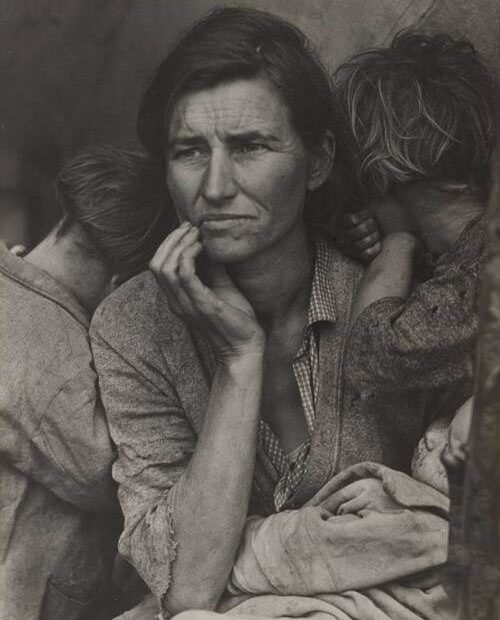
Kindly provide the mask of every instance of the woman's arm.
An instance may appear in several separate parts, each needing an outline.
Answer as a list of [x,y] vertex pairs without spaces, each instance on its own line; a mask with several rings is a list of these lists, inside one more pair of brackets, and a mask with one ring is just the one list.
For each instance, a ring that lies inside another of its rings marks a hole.
[[171,615],[190,608],[213,609],[225,588],[239,543],[247,512],[255,459],[257,426],[259,413],[262,366],[262,357],[257,353],[219,368],[214,380],[202,430],[188,468],[170,492],[169,501],[173,516],[173,524],[177,545],[177,556],[172,569],[172,582],[164,601],[165,607]]
[[[128,302],[129,295],[136,296],[140,289],[130,291],[126,288],[109,298],[95,315],[91,331],[96,365],[112,438],[117,447],[118,458],[113,469],[124,518],[124,529],[120,539],[120,552],[132,563],[162,606],[170,611],[195,607],[207,608],[214,605],[225,586],[246,515],[255,454],[255,433],[260,386],[259,355],[243,357],[241,363],[228,364],[217,369],[209,394],[189,332],[180,320],[163,310],[169,320],[166,324],[161,314],[148,312],[141,304]],[[184,409],[192,389],[193,407],[202,414],[208,396],[208,404],[198,436]],[[154,324],[166,334],[161,336],[149,327]]]
[[246,518],[255,461],[257,426],[259,421],[265,339],[251,307],[219,267],[210,289],[202,283],[195,270],[195,259],[201,250],[198,230],[190,225],[175,230],[160,247],[151,263],[151,269],[176,312],[197,329],[211,342],[217,358],[217,366],[202,427],[194,453],[186,470],[170,492],[169,499],[177,545],[177,557],[172,569],[172,583],[162,603],[171,615],[190,608],[210,609],[215,607],[227,583]]
[[[164,609],[171,613],[191,608],[210,608],[215,606],[226,585],[246,517],[255,457],[255,438],[259,415],[264,339],[250,307],[228,280],[218,276],[210,290],[197,279],[194,267],[194,257],[199,248],[194,234],[179,248],[186,229],[168,239],[160,248],[151,266],[163,290],[159,290],[147,277],[131,281],[107,299],[95,314],[91,331],[96,365],[112,438],[117,446],[118,458],[113,470],[125,519],[119,550],[130,560]],[[188,319],[210,339],[217,358],[217,368],[209,388],[192,335],[185,324]],[[164,297],[165,288],[172,301],[168,305]],[[171,312],[173,305],[182,319]]]
[[425,484],[414,480],[405,474],[374,463],[360,463],[342,472],[329,481],[305,507],[272,515],[266,518],[252,517],[248,519],[229,585],[231,593],[296,595],[311,596],[321,593],[335,593],[382,585],[423,572],[432,571],[446,561],[448,530],[447,513],[448,497]]

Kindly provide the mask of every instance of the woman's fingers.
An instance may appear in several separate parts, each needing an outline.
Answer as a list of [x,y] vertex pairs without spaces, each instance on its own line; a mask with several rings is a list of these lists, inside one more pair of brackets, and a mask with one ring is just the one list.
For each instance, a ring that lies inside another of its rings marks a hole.
[[197,241],[181,253],[179,260],[178,281],[182,289],[189,298],[194,307],[199,311],[203,313],[209,312],[217,312],[219,308],[219,300],[210,288],[204,285],[201,281],[196,272],[195,261],[196,256],[198,256],[202,249],[202,244]]
[[222,264],[211,262],[208,267],[207,272],[207,276],[209,284],[212,288],[218,288],[235,287],[225,268]]
[[179,256],[178,263],[178,281],[179,291],[189,300],[190,312],[194,318],[199,315],[204,315],[208,313],[215,312],[218,305],[218,300],[212,291],[202,283],[196,272],[195,260],[202,250],[202,245],[200,241],[195,241],[193,244],[185,248]]
[[325,502],[321,505],[334,514],[344,514],[360,510],[369,505],[385,505],[387,496],[381,481],[375,478],[364,478],[353,482],[340,489],[325,500]]
[[338,507],[337,514],[340,515],[352,514],[354,515],[366,508],[366,499],[362,493],[361,495],[347,501],[343,503]]
[[185,224],[177,229],[167,237],[155,254],[150,263],[150,269],[165,293],[172,309],[177,314],[191,314],[193,310],[188,297],[185,292],[181,289],[179,281],[179,265],[180,259],[184,252],[194,245],[198,243],[199,230],[191,225]]
[[322,506],[329,510],[333,514],[337,514],[339,509],[341,505],[353,499],[357,496],[357,489],[358,487],[357,482],[354,482],[340,489],[330,496],[323,502]]
[[195,238],[195,229],[187,225],[183,225],[171,233],[160,246],[151,260],[149,266],[161,286],[167,294],[173,293],[177,287],[177,277],[178,259],[180,254]]
[[163,242],[160,245],[151,260],[149,265],[151,270],[156,271],[160,271],[161,267],[170,254],[172,250],[177,244],[189,231],[193,227],[187,222],[185,222],[167,236]]
[[168,280],[168,284],[177,289],[178,285],[178,275],[179,263],[181,255],[185,251],[191,246],[198,241],[199,235],[199,229],[192,227],[173,245],[172,245],[168,254],[163,260],[161,271],[162,275]]
[[203,283],[198,275],[195,262],[202,249],[198,228],[186,225],[178,229],[167,238],[158,250],[150,264],[150,268],[167,297],[173,311],[202,330],[222,354],[243,351],[247,346],[254,346],[262,340],[261,330],[256,320],[251,306],[232,282],[222,266],[213,266],[209,278],[210,282],[208,286]]

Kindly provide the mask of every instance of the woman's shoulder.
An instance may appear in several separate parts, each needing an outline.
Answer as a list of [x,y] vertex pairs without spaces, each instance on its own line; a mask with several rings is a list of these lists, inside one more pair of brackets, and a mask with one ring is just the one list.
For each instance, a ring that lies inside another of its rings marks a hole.
[[111,341],[117,339],[122,341],[125,336],[128,340],[135,335],[147,340],[159,340],[162,336],[180,332],[187,332],[187,327],[171,310],[165,295],[150,272],[145,271],[127,281],[105,298],[94,313],[91,324],[91,334],[98,334],[105,339]]

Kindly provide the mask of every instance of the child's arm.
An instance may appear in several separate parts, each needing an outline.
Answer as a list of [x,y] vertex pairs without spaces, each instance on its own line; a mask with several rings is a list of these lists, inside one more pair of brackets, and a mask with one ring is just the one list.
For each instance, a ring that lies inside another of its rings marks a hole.
[[484,222],[478,221],[467,229],[454,247],[437,261],[431,278],[415,287],[406,300],[396,297],[380,298],[369,305],[365,302],[352,326],[350,346],[351,377],[360,385],[376,376],[380,390],[433,388],[449,385],[459,386],[471,380],[474,350],[478,327],[477,306],[480,268],[485,236]]
[[388,298],[397,298],[406,299],[410,291],[413,273],[414,260],[418,245],[417,239],[412,233],[410,223],[404,209],[396,199],[390,196],[369,203],[369,212],[376,214],[379,226],[384,235],[381,245],[381,251],[371,262],[364,275],[362,283],[355,300],[351,317],[351,325],[355,322],[356,318],[370,305],[381,299]]
[[365,272],[361,286],[354,303],[351,320],[352,325],[359,315],[370,305],[383,298],[397,298],[406,299],[409,295],[412,279],[414,259],[418,244],[416,237],[412,234],[407,232],[394,232],[385,237],[382,242],[382,249],[379,255],[374,258]]

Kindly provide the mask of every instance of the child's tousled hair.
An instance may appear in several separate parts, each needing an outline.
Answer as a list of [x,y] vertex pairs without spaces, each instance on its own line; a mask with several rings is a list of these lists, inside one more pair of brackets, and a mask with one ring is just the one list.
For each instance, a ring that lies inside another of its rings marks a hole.
[[398,185],[423,180],[459,182],[475,193],[486,195],[489,188],[490,164],[495,143],[498,93],[494,79],[471,44],[465,41],[457,41],[445,34],[427,35],[407,30],[399,33],[388,48],[376,48],[359,53],[338,68],[334,77],[336,92],[344,107],[357,147],[359,180],[366,198],[380,197]]
[[159,244],[172,227],[167,221],[167,212],[164,207],[163,173],[160,166],[148,156],[139,152],[121,150],[110,146],[99,145],[84,149],[62,167],[55,180],[56,195],[63,214],[56,235],[61,236],[75,224],[81,226],[93,247],[104,260],[113,273],[130,276],[144,270]]

